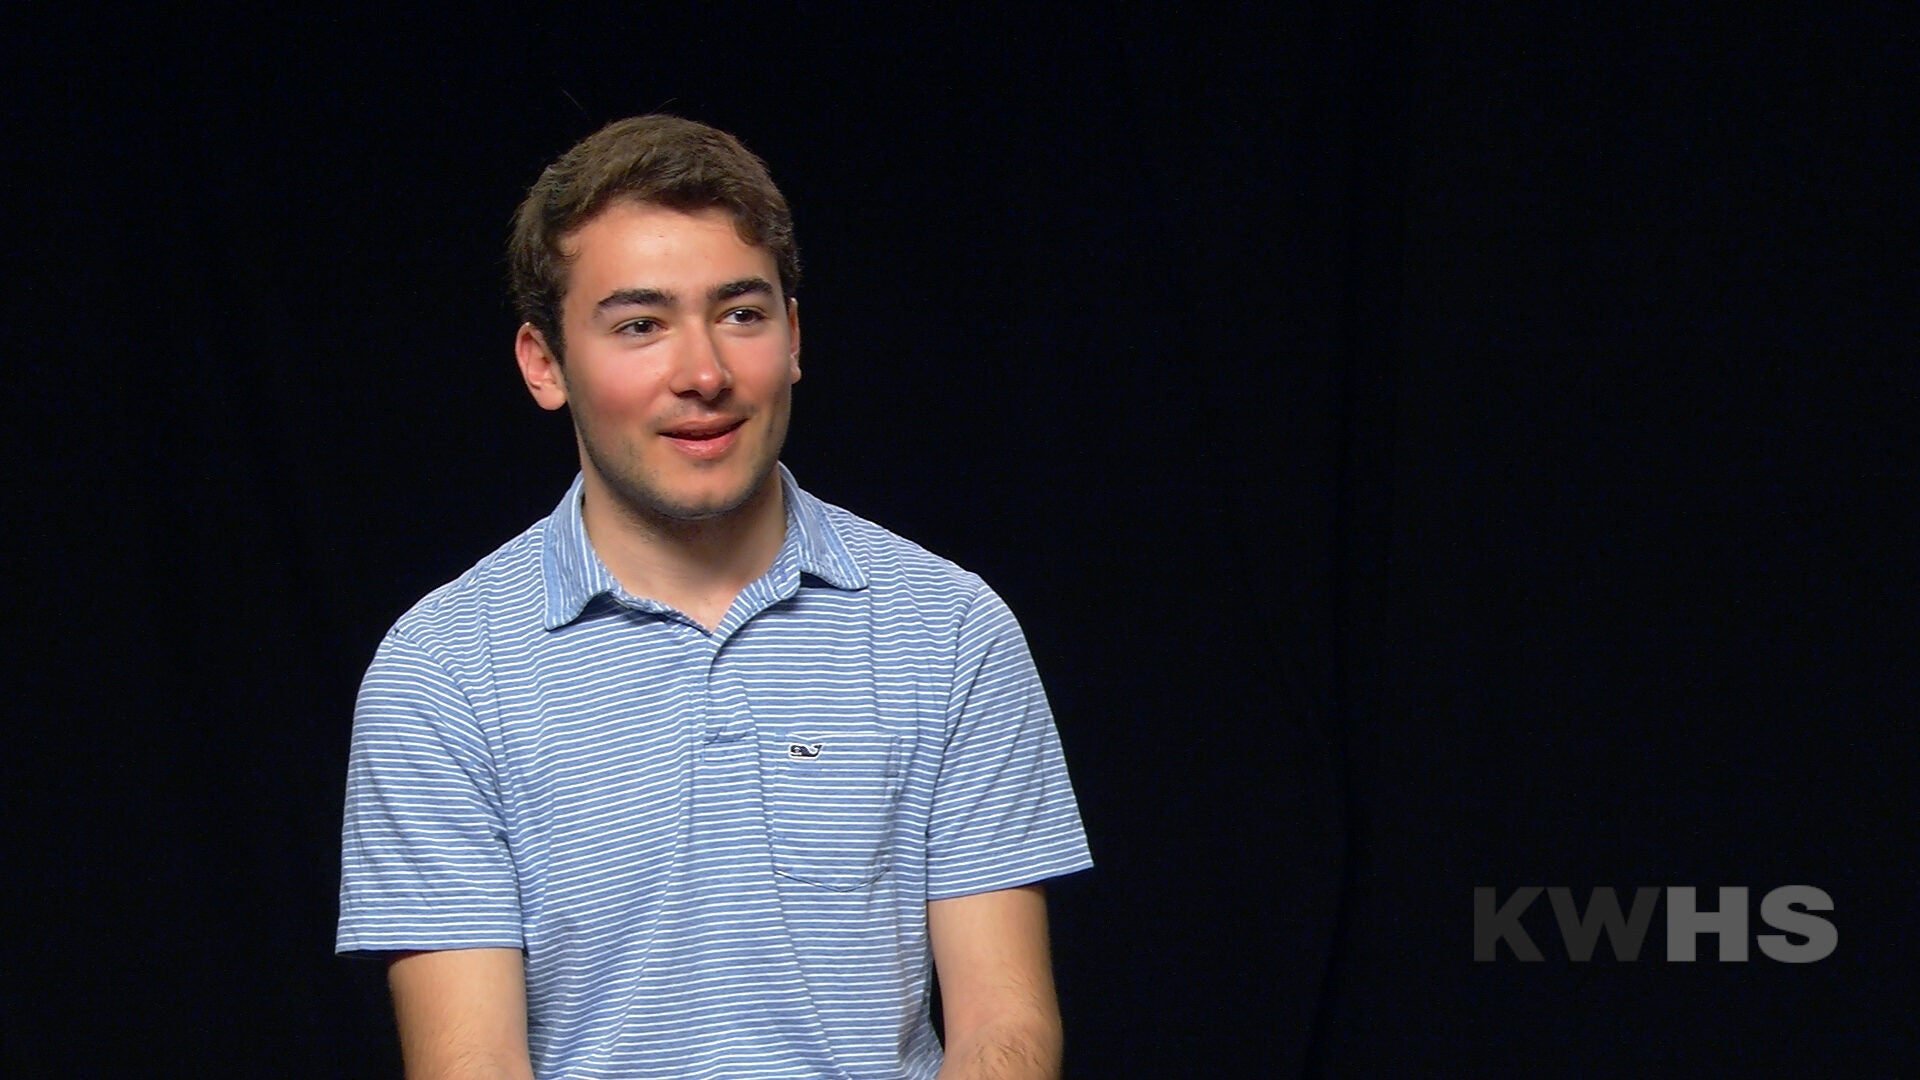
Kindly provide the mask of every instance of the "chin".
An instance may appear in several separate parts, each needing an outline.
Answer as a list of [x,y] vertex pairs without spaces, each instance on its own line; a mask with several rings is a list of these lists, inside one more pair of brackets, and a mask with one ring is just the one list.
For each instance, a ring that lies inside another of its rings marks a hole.
[[748,506],[770,477],[762,477],[759,483],[750,483],[734,490],[694,492],[690,491],[673,492],[639,486],[617,485],[616,490],[628,504],[657,519],[688,523],[717,520],[733,514]]
[[746,499],[723,503],[671,504],[654,503],[651,508],[661,516],[675,521],[690,522],[708,521],[722,518],[738,510],[745,504]]
[[597,448],[590,444],[585,447],[585,462],[599,477],[614,499],[638,516],[660,522],[693,523],[723,519],[750,506],[769,484],[777,484],[776,458],[760,463],[737,460],[690,468],[680,462],[644,462],[614,458],[594,452]]

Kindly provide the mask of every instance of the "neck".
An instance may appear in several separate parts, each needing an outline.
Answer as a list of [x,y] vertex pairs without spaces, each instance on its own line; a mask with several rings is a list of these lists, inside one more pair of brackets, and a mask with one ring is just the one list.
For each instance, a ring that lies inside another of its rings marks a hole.
[[712,518],[687,521],[661,517],[618,497],[589,469],[584,486],[583,519],[590,543],[606,567],[629,593],[669,604],[710,630],[717,626],[741,590],[768,571],[785,538],[785,498],[779,476],[774,474],[738,509]]

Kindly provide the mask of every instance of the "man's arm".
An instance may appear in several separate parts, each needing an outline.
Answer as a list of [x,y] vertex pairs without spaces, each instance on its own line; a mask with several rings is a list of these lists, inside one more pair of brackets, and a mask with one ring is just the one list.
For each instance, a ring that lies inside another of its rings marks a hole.
[[407,1080],[533,1080],[528,1048],[523,960],[518,949],[474,948],[403,954],[390,964],[389,975]]
[[1061,1023],[1050,963],[1044,890],[1038,884],[934,901],[928,904],[929,932],[941,994],[946,1036],[946,1056],[938,1080],[1050,1080],[1060,1075],[1062,1047]]

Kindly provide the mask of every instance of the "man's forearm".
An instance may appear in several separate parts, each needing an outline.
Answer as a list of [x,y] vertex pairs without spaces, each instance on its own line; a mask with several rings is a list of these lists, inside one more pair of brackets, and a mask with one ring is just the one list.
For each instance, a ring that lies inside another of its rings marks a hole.
[[938,1080],[1053,1080],[1061,1070],[1062,1024],[1053,982],[1047,940],[1044,890],[1036,884],[929,902],[929,933],[942,993],[947,1055]]
[[957,1035],[950,1033],[945,1061],[938,1075],[938,1080],[1055,1080],[1061,1073],[1062,1047],[1061,1027],[1057,1014],[1050,1017],[1036,1014],[1028,1017],[1008,1018],[985,1025],[977,1030]]
[[467,1056],[454,1060],[443,1059],[432,1063],[418,1064],[411,1059],[406,1062],[406,1080],[528,1080],[531,1076],[531,1069],[525,1059],[512,1059],[485,1054]]

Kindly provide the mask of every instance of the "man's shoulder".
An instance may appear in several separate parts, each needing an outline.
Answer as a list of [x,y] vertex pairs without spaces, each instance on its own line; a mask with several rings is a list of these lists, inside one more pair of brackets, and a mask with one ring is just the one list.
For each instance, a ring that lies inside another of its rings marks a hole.
[[1006,601],[980,575],[880,524],[833,504],[812,500],[859,571],[868,601],[888,619],[905,619],[940,638],[950,634],[955,642],[990,642],[1023,635],[1016,617]]
[[884,589],[898,588],[916,592],[932,591],[970,597],[988,589],[980,577],[952,560],[880,524],[837,505],[815,499],[816,506],[856,566],[865,574],[871,586]]
[[544,595],[543,552],[549,520],[543,518],[477,561],[470,569],[425,594],[397,619],[389,633],[429,644],[470,637],[479,627],[523,617],[538,622]]

